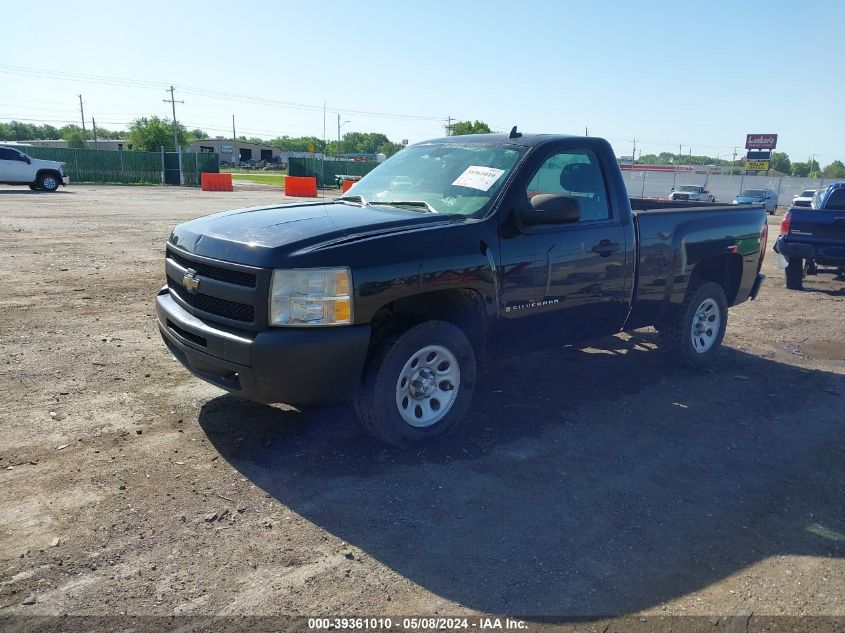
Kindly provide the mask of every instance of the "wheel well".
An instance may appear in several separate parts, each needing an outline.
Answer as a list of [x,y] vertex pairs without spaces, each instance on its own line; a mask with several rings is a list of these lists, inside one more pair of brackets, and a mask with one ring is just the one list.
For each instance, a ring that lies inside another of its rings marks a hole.
[[37,171],[35,181],[37,182],[42,176],[50,174],[51,175],[55,175],[56,177],[60,177],[59,171],[54,169],[45,168]]
[[740,287],[743,264],[741,255],[731,253],[706,258],[695,265],[692,272],[692,278],[715,282],[720,284],[724,289],[729,305],[733,305]]
[[470,341],[479,360],[482,358],[486,342],[486,324],[484,302],[480,292],[468,289],[452,289],[429,292],[402,298],[382,307],[374,316],[371,322],[372,334],[371,348],[390,334],[402,331],[418,323],[429,320],[440,320],[448,322],[460,328]]

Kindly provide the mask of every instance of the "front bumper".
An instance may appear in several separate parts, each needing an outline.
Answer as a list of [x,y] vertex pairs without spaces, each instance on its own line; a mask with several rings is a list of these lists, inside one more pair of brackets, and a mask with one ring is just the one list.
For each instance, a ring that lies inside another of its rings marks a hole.
[[779,236],[772,249],[777,253],[787,258],[796,258],[809,259],[823,265],[841,266],[845,264],[845,244],[837,243],[813,243],[797,242],[790,240],[785,240],[783,236]]
[[165,286],[157,295],[156,304],[159,330],[170,352],[194,375],[219,387],[262,403],[282,402],[292,404],[329,403],[353,399],[360,383],[370,341],[370,325],[311,328],[272,328],[255,334],[234,330],[198,319],[175,302]]

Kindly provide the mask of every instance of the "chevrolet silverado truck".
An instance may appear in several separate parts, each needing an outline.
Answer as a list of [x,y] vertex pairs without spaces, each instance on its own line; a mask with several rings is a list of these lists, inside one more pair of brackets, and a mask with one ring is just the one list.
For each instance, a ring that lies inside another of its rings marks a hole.
[[0,184],[21,185],[28,185],[31,190],[56,191],[60,185],[68,185],[69,177],[64,174],[62,162],[32,158],[16,149],[8,147],[0,147]]
[[785,284],[788,289],[799,290],[803,288],[803,280],[806,275],[816,274],[818,265],[845,268],[845,183],[836,183],[817,193],[812,199],[812,207],[794,206],[787,211],[781,223],[780,234],[774,245],[774,250],[781,256],[781,263],[785,271]]
[[157,321],[168,350],[193,374],[213,384],[259,402],[299,404],[352,401],[365,430],[399,448],[439,438],[454,427],[470,408],[480,363],[499,356],[570,344],[637,328],[656,325],[661,346],[685,364],[699,368],[713,361],[725,333],[729,307],[755,297],[761,286],[767,227],[763,207],[630,199],[610,143],[595,137],[520,134],[515,127],[509,135],[452,136],[408,146],[383,163],[337,199],[227,211],[177,225],[167,240],[164,264],[167,284],[157,295]]

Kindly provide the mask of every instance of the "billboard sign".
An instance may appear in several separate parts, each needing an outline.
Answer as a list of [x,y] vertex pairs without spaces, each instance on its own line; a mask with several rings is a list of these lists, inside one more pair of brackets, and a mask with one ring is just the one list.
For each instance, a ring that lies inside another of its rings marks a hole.
[[765,160],[758,161],[746,160],[746,169],[748,170],[767,171],[769,168],[769,161]]
[[763,150],[772,150],[776,148],[778,134],[747,134],[746,141],[746,149]]
[[770,160],[771,156],[771,152],[767,150],[759,151],[761,150],[749,150],[747,153],[747,160]]

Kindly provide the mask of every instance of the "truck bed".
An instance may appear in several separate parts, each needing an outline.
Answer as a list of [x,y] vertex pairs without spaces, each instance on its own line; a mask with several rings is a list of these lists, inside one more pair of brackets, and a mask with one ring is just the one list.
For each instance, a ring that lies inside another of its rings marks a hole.
[[766,226],[765,209],[762,205],[744,205],[631,198],[637,245],[633,303],[626,328],[633,328],[660,322],[661,311],[684,300],[691,272],[699,262],[719,260],[719,266],[730,267],[735,276],[731,287],[726,288],[729,306],[747,300],[762,263],[761,250],[764,246],[761,228]]

